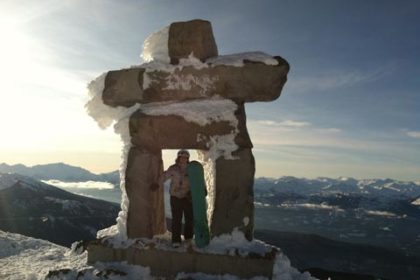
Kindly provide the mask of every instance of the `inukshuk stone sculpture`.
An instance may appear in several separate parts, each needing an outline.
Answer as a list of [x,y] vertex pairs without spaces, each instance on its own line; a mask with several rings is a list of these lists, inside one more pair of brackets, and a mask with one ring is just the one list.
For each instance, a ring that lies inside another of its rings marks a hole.
[[[253,146],[246,128],[245,102],[270,101],[279,97],[283,86],[286,82],[289,65],[285,60],[278,56],[273,57],[260,52],[223,56],[219,57],[210,22],[201,20],[173,23],[168,27],[154,34],[146,40],[144,57],[151,61],[137,67],[108,72],[101,80],[105,82],[100,93],[101,102],[112,108],[131,108],[128,125],[129,131],[129,149],[126,163],[122,176],[129,203],[128,208],[124,210],[120,218],[127,219],[125,226],[128,238],[150,237],[166,232],[164,209],[163,187],[156,191],[151,190],[150,185],[157,182],[159,175],[163,172],[162,159],[162,149],[174,149],[185,148],[198,150],[205,164],[209,194],[209,222],[212,236],[229,233],[235,228],[241,230],[250,241],[253,237],[254,215],[253,185],[255,169],[254,158],[251,150]],[[88,106],[98,102],[97,98],[93,98]]]

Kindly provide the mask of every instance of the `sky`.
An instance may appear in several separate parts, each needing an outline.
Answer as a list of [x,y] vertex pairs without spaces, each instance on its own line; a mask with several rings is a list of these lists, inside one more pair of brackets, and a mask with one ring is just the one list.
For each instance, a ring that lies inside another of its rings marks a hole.
[[[174,22],[199,18],[211,21],[220,55],[252,51],[260,51],[284,57],[291,65],[287,82],[279,99],[272,102],[246,103],[248,129],[253,143],[257,177],[297,176],[310,178],[319,177],[390,178],[402,180],[420,180],[420,28],[420,1],[404,1],[284,0],[178,1],[121,1],[103,0],[41,1],[1,0],[0,5],[0,32],[2,39],[0,46],[0,79],[2,86],[0,93],[0,162],[29,165],[63,162],[82,167],[97,173],[115,170],[119,168],[122,144],[112,128],[101,130],[92,118],[87,115],[84,106],[88,99],[86,87],[89,82],[104,72],[142,64],[140,56],[146,36]],[[173,152],[164,152],[166,162],[172,162]]]

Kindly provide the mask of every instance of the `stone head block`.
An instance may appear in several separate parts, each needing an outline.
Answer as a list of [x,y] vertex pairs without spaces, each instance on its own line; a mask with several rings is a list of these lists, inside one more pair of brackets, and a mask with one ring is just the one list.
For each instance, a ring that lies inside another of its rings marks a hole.
[[217,46],[214,38],[211,23],[208,21],[198,19],[196,20],[181,22],[176,22],[171,24],[169,28],[168,49],[169,55],[172,64],[178,64],[179,59],[188,57],[192,53],[197,58],[203,61],[210,57],[217,56],[218,54]]

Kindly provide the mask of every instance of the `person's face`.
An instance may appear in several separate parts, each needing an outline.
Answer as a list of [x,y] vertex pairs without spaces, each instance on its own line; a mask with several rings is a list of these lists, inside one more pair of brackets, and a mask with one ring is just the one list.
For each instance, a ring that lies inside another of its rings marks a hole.
[[183,163],[187,163],[188,161],[188,157],[186,156],[181,155],[180,158],[180,162]]

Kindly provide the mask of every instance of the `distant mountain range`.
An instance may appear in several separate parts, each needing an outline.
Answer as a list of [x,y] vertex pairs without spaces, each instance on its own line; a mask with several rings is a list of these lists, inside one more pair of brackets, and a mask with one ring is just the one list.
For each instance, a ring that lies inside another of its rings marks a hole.
[[[256,222],[255,237],[280,247],[291,260],[293,266],[303,270],[309,270],[315,275],[336,275],[335,279],[378,279],[367,274],[386,279],[413,279],[420,274],[420,261],[418,253],[419,241],[414,236],[419,233],[419,206],[413,203],[419,188],[418,184],[388,180],[381,181],[377,180],[368,181],[349,179],[302,179],[291,177],[283,177],[279,179],[259,178],[255,180]],[[90,240],[95,238],[97,230],[113,225],[120,209],[117,204],[73,194],[23,175],[0,173],[0,230],[14,232],[47,240],[66,246],[78,240]],[[386,199],[389,204],[361,202],[369,197]],[[396,192],[395,196],[387,194],[382,196],[375,188],[385,188],[385,192]],[[401,199],[405,200],[405,204],[394,203]],[[341,271],[334,274],[330,271]],[[375,214],[363,213],[370,211]]]
[[420,218],[420,184],[413,182],[407,182],[388,179],[366,179],[358,180],[351,178],[341,178],[337,179],[325,178],[309,179],[290,177],[282,177],[278,179],[258,178],[254,182],[255,200],[262,205],[266,205],[282,207],[317,207],[327,209],[327,208],[339,210],[354,209],[362,209],[365,211],[376,211],[376,214],[393,215],[401,215],[412,216]]
[[91,240],[96,239],[96,234],[98,230],[108,227],[114,224],[120,208],[118,204],[73,194],[53,186],[48,185],[26,176],[15,174],[0,174],[0,230],[18,233],[50,241],[60,245],[69,246],[75,241],[80,240]]
[[283,177],[278,179],[259,178],[255,180],[254,190],[256,209],[255,219],[257,228],[272,230],[313,234],[336,240],[360,244],[369,244],[394,250],[407,255],[420,256],[420,186],[414,182],[403,182],[390,179],[360,180],[349,178],[332,179],[328,178],[308,179],[289,177]]
[[[298,178],[290,176],[286,176],[278,178],[269,178],[261,177],[255,179],[254,186],[255,190],[262,194],[269,194],[278,193],[289,194],[291,199],[298,199],[301,197],[316,196],[327,196],[333,194],[337,195],[341,194],[346,195],[358,195],[366,197],[381,197],[385,200],[388,198],[392,200],[397,198],[402,199],[412,199],[413,203],[416,199],[420,199],[420,182],[401,181],[390,179],[358,179],[341,177],[337,179],[321,177],[314,179]],[[57,163],[38,165],[28,167],[22,164],[10,165],[1,162],[0,167],[0,173],[15,173],[31,177],[38,180],[58,180],[66,182],[76,182],[99,181],[108,182],[115,185],[119,185],[120,178],[118,170],[106,173],[95,174],[85,169],[63,163]]]
[[73,166],[63,163],[58,163],[39,165],[28,167],[22,164],[10,165],[1,162],[0,167],[0,173],[15,173],[31,177],[38,180],[50,180],[54,179],[66,182],[75,182],[98,181],[102,181],[111,183],[115,185],[119,185],[120,179],[118,170],[111,172],[99,174],[95,174],[85,169],[78,167]]

